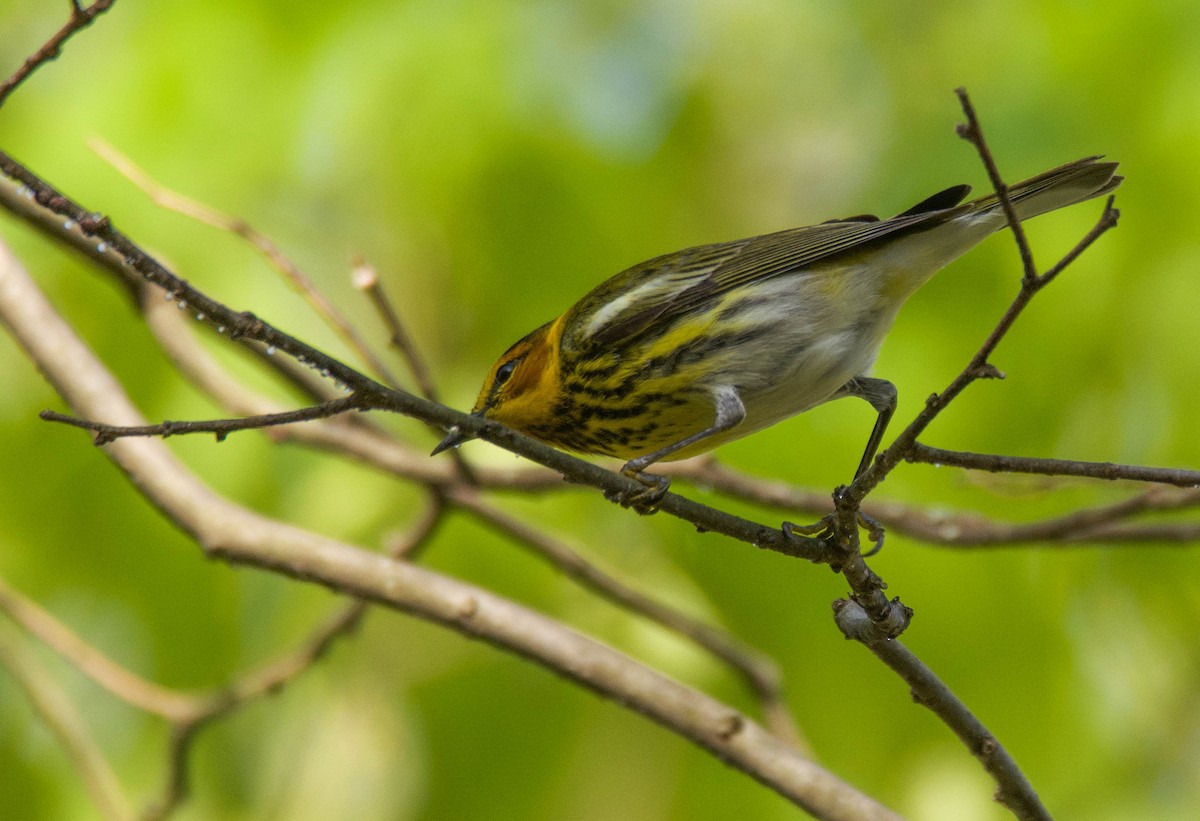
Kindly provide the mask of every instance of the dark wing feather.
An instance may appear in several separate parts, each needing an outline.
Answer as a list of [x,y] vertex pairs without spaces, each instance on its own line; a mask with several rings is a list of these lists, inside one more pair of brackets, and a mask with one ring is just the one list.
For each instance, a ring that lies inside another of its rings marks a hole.
[[971,185],[961,184],[944,190],[927,198],[909,209],[896,216],[903,217],[948,209],[956,206],[971,192]]
[[[869,221],[863,217],[786,230],[741,240],[693,248],[645,261],[601,284],[574,307],[568,317],[563,340],[564,344],[608,345],[636,335],[668,314],[682,314],[732,289],[790,272],[899,233],[929,228],[972,208],[971,204],[958,206],[970,186],[956,186],[932,196],[905,212],[886,220]],[[660,276],[667,280],[630,303],[584,339],[579,338],[578,329],[607,305],[638,286]]]

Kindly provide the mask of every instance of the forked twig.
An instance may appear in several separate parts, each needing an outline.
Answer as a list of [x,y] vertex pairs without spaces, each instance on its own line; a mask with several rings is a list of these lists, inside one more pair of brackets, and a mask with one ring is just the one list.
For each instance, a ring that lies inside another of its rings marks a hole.
[[1029,279],[1036,276],[1036,267],[1026,234],[1009,196],[1007,184],[1003,181],[990,149],[985,140],[973,105],[965,88],[959,87],[955,92],[968,122],[957,126],[956,133],[976,147],[990,182],[996,194],[1018,249],[1025,278]]
[[[883,583],[867,568],[857,550],[857,518],[863,499],[903,460],[916,451],[917,438],[943,409],[976,380],[999,376],[999,371],[988,361],[991,354],[1036,293],[1117,222],[1117,215],[1111,195],[1098,222],[1067,256],[1042,277],[1037,274],[1030,249],[965,89],[956,91],[969,122],[958,133],[974,144],[988,173],[1019,248],[1024,269],[1019,292],[976,354],[942,393],[931,396],[920,413],[848,488],[841,488],[834,493],[836,532],[844,546],[845,564],[843,570],[854,591],[854,601],[835,604],[839,629],[872,649],[909,682],[917,699],[928,704],[945,704],[949,692],[915,656],[906,655],[901,663],[895,655],[902,649],[898,642],[886,642],[901,632],[893,628],[899,618],[901,631],[911,613],[895,599],[888,603],[882,593]],[[977,720],[970,732],[961,732],[955,722],[958,712],[939,713],[978,756],[977,740],[986,735],[989,756],[981,758],[998,785],[998,797],[1022,818],[1039,819],[1049,817],[1033,789],[1005,751]],[[870,617],[869,631],[849,616],[863,613]],[[997,760],[1004,766],[993,766]]]

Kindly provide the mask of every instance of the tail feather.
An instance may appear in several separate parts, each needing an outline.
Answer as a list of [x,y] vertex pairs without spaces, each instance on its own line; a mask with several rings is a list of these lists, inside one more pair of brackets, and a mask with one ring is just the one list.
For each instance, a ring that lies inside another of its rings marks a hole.
[[[1007,221],[1001,209],[998,197],[994,193],[948,209],[929,228],[918,224],[912,232],[894,239],[889,245],[885,257],[890,289],[907,297],[942,268],[965,253],[992,233],[1005,227]],[[1123,178],[1115,174],[1117,163],[1100,161],[1099,155],[1084,158],[1050,170],[1009,187],[1008,194],[1018,218],[1024,221],[1044,213],[1106,194],[1118,186]],[[950,189],[930,199],[940,204],[959,194],[961,189]],[[920,205],[911,210],[921,210]]]
[[[1115,174],[1118,164],[1114,162],[1099,162],[1101,155],[1081,159],[1050,170],[1009,187],[1008,194],[1019,219],[1024,221],[1048,212],[1109,193],[1121,184],[1123,177]],[[1000,208],[999,198],[993,193],[968,203],[974,213],[990,212]]]

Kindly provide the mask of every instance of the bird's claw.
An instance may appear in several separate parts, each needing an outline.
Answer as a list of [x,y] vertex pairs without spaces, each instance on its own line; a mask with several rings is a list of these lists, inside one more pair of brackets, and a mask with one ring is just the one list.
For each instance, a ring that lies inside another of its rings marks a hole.
[[808,525],[800,525],[786,521],[782,523],[781,529],[786,537],[793,538],[800,536],[818,536],[825,540],[833,535],[836,515],[832,513],[826,515],[816,522]]
[[660,475],[646,473],[626,467],[622,469],[621,474],[643,485],[641,489],[630,491],[623,490],[613,491],[605,491],[604,495],[607,500],[628,508],[632,508],[639,514],[648,515],[657,511],[659,503],[670,487],[670,479]]
[[[823,517],[815,523],[807,525],[799,525],[789,522],[783,522],[781,529],[786,538],[794,538],[800,536],[816,536],[824,540],[828,540],[835,536],[837,531],[836,525],[837,513],[831,513]],[[873,546],[870,550],[862,554],[864,558],[875,555],[882,549],[885,535],[885,529],[879,522],[864,513],[860,510],[856,512],[856,523],[866,534]]]

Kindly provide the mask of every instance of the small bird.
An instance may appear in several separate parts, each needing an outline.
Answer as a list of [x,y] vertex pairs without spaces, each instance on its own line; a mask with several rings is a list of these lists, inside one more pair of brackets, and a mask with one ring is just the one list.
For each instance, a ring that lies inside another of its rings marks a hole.
[[[660,498],[669,484],[667,478],[643,472],[655,462],[691,457],[834,399],[851,395],[867,400],[879,414],[855,476],[869,468],[897,402],[893,383],[867,375],[902,304],[934,274],[1008,223],[995,193],[963,204],[971,186],[958,184],[887,220],[865,215],[678,251],[642,262],[603,282],[561,315],[513,343],[489,371],[472,412],[564,450],[628,459],[621,472],[646,486],[642,498],[623,501],[644,505]],[[1122,182],[1116,165],[1097,156],[1080,159],[1010,186],[1008,194],[1021,221],[1111,192]],[[434,455],[473,438],[454,426],[433,451]]]

